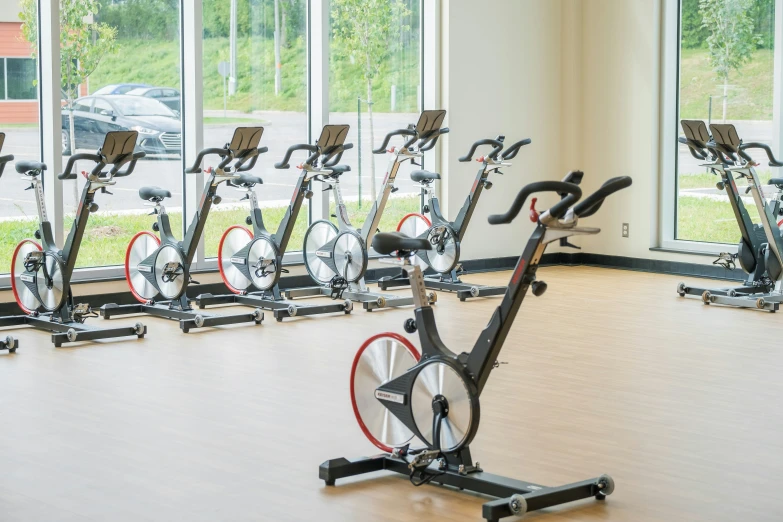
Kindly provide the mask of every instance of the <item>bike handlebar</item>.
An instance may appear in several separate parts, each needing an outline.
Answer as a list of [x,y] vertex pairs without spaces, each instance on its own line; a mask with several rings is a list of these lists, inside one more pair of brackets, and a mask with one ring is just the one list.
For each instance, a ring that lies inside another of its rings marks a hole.
[[504,137],[500,136],[496,139],[485,139],[479,140],[473,143],[468,153],[459,159],[460,162],[467,162],[472,160],[473,155],[478,147],[485,145],[490,145],[494,147],[492,151],[486,156],[496,161],[498,155],[503,148],[503,143]]
[[95,162],[100,170],[105,166],[105,164],[101,155],[92,153],[78,153],[70,156],[70,157],[63,172],[58,175],[58,179],[62,180],[71,179],[76,179],[76,174],[71,173],[76,161],[89,160]]
[[1,177],[4,170],[4,169],[7,164],[8,163],[14,160],[14,156],[12,155],[7,155],[5,156],[0,156],[0,175]]
[[253,169],[260,155],[268,152],[268,147],[264,146],[256,149],[251,149],[247,151],[241,156],[237,160],[234,166],[234,171],[238,173],[241,172],[246,172]]
[[436,144],[438,139],[441,135],[449,133],[450,131],[448,127],[443,128],[434,130],[429,133],[425,136],[421,138],[419,145],[419,152],[425,152],[431,150]]
[[293,145],[287,149],[286,153],[282,161],[279,162],[274,165],[276,169],[286,169],[290,168],[289,161],[293,153],[300,150],[305,150],[312,153],[304,163],[312,164],[317,158],[320,151],[319,147],[315,145],[303,144],[296,144],[298,145]]
[[406,147],[413,143],[418,136],[418,134],[415,130],[409,129],[398,129],[387,134],[384,139],[380,147],[371,151],[375,154],[382,154],[386,152],[386,148],[393,137],[398,135],[403,136],[410,136],[414,138],[406,142]]
[[521,147],[532,143],[531,139],[527,138],[519,141],[515,143],[505,150],[501,156],[503,160],[510,160],[514,158],[517,154],[521,148]]
[[550,215],[557,218],[562,217],[567,209],[581,197],[582,192],[580,187],[571,183],[556,181],[544,181],[527,184],[517,195],[509,210],[504,214],[489,215],[488,222],[493,225],[510,223],[516,218],[528,197],[534,193],[545,192],[554,192],[560,194],[567,193],[566,197],[549,209]]
[[626,188],[632,185],[632,179],[628,176],[620,176],[608,180],[595,192],[577,204],[574,208],[574,214],[578,217],[588,217],[596,213],[608,196],[618,191]]
[[765,144],[756,142],[746,143],[740,144],[739,149],[739,154],[745,159],[752,162],[752,158],[743,152],[747,149],[760,149],[764,150],[769,160],[769,167],[783,167],[783,163],[782,163],[775,158],[769,146]]
[[[130,175],[133,171],[135,169],[136,163],[139,159],[144,158],[147,153],[140,151],[133,154],[128,158],[123,159],[123,161],[116,163],[114,167],[111,169],[110,174],[113,177],[122,177]],[[120,171],[120,169],[125,163],[130,163],[125,171]]]
[[185,169],[185,173],[195,174],[201,172],[200,166],[205,156],[214,154],[220,156],[223,160],[220,165],[222,169],[230,160],[232,156],[232,152],[226,147],[222,148],[206,148],[199,152],[195,162],[191,168]]

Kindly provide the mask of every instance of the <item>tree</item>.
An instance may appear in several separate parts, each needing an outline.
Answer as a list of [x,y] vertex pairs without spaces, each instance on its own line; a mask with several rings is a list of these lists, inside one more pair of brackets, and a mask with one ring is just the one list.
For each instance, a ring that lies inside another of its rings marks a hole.
[[754,24],[750,9],[754,6],[754,0],[700,0],[700,12],[702,16],[703,26],[710,31],[707,41],[710,63],[719,80],[723,81],[723,120],[726,121],[728,94],[729,78],[731,71],[738,71],[740,67],[751,60],[752,54],[760,40],[754,32]]
[[[372,95],[373,81],[377,76],[384,61],[399,45],[401,31],[407,31],[410,27],[400,22],[409,12],[402,0],[332,0],[333,32],[335,41],[345,53],[354,57],[361,66],[363,78],[366,83],[369,121],[370,142],[375,145],[372,107],[373,101]],[[371,197],[376,198],[375,173],[375,163],[371,160]]]

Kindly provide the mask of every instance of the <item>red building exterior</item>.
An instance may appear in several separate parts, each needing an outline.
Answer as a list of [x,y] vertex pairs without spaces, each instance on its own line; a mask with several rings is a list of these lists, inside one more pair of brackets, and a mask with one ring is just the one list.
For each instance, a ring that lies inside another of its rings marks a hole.
[[[5,58],[31,58],[31,45],[22,39],[21,24],[18,20],[17,13],[12,10],[11,14],[7,12],[0,14],[0,60],[0,66],[5,67],[1,73],[3,82],[0,86],[0,124],[7,123],[34,123],[38,121],[38,99],[27,100],[7,99],[7,84],[9,80]],[[13,15],[18,21],[3,21]]]

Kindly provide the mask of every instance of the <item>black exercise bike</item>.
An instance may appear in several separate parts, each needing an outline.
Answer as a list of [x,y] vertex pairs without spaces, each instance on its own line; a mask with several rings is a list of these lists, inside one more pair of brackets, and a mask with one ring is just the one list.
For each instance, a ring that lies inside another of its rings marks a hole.
[[[326,461],[319,467],[319,476],[328,485],[334,485],[337,479],[382,470],[389,470],[409,476],[414,486],[434,482],[498,498],[483,505],[483,518],[492,522],[502,518],[590,497],[601,500],[613,492],[615,482],[607,475],[559,487],[549,487],[484,473],[472,459],[469,446],[478,431],[480,416],[479,397],[490,375],[528,289],[538,297],[546,291],[546,283],[535,279],[538,266],[547,244],[570,236],[598,234],[599,228],[577,228],[578,219],[595,214],[608,196],[631,185],[631,177],[618,177],[608,181],[592,195],[578,203],[582,193],[577,184],[551,181],[531,183],[521,190],[507,213],[488,217],[491,224],[510,223],[519,213],[529,196],[542,192],[556,192],[563,198],[550,209],[540,213],[531,205],[531,220],[537,224],[513,272],[505,295],[470,352],[454,353],[446,347],[439,336],[432,307],[427,303],[425,286],[420,267],[413,265],[411,283],[415,303],[415,319],[406,320],[405,329],[408,333],[418,332],[422,349],[420,354],[407,339],[397,334],[385,333],[369,338],[359,350],[352,366],[350,388],[353,409],[361,429],[371,442],[385,453],[373,457],[350,460],[343,458]],[[400,233],[376,234],[373,244],[376,251],[409,260],[418,251],[432,249],[432,244],[425,238],[410,238]],[[415,437],[424,446],[414,450],[411,442]]]

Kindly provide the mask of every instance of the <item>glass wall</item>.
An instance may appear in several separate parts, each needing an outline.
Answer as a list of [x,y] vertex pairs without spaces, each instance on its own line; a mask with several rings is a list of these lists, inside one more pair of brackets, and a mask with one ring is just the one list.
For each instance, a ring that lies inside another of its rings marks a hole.
[[[265,224],[271,233],[276,230],[290,201],[300,171],[294,167],[287,170],[274,169],[274,163],[281,161],[288,146],[308,142],[307,95],[307,6],[306,0],[204,0],[203,7],[204,146],[209,147],[222,146],[229,141],[235,128],[241,126],[261,126],[265,128],[261,144],[270,148],[259,160],[251,174],[263,178],[263,184],[255,187]],[[220,239],[227,228],[233,225],[245,226],[249,210],[246,192],[229,187],[221,187],[222,204],[213,208],[205,229],[205,249],[207,258],[216,256]],[[308,206],[303,204],[288,251],[300,251],[309,215]]]
[[[389,161],[388,154],[373,155],[372,150],[380,145],[386,133],[416,123],[421,106],[420,0],[375,0],[362,3],[346,0],[332,0],[330,6],[329,106],[331,123],[345,123],[352,127],[347,141],[355,144],[343,157],[343,162],[351,166],[352,171],[341,177],[341,188],[354,226],[361,226],[370,207],[381,189]],[[418,186],[410,181],[407,167],[398,176],[395,185],[400,189],[392,195],[384,213],[380,227],[383,231],[396,230],[397,224],[405,214],[420,211],[420,191]]]
[[[39,125],[39,110],[37,80],[37,45],[38,23],[37,3],[29,0],[14,0],[8,12],[0,12],[0,131],[6,135],[0,155],[13,154],[16,161],[25,160],[39,161],[41,157]],[[37,227],[37,215],[36,204],[32,191],[24,190],[30,185],[16,173],[13,164],[9,164],[3,173],[0,200],[0,273],[9,273],[12,254],[18,242],[33,235]]]
[[[93,0],[79,17],[69,16],[68,10],[83,9],[84,2],[62,4],[61,19],[80,19],[61,40],[63,105],[62,112],[62,147],[64,165],[72,152],[94,152],[101,146],[108,131],[132,129],[138,131],[137,149],[148,155],[139,162],[131,177],[118,179],[110,194],[98,193],[95,199],[100,211],[91,214],[76,267],[123,265],[128,242],[137,232],[151,229],[154,218],[148,215],[151,209],[138,197],[138,188],[147,185],[159,186],[169,190],[173,196],[164,202],[172,219],[173,230],[180,231],[183,200],[183,169],[181,159],[182,127],[180,113],[180,25],[179,0],[138,0],[119,2]],[[67,233],[73,222],[74,213],[82,194],[85,178],[79,175],[77,180],[63,182],[64,227]],[[91,169],[91,162],[79,162],[77,172]]]
[[[683,136],[679,119],[699,119],[709,123],[733,123],[744,141],[771,143],[773,136],[774,32],[775,0],[680,0],[680,39],[678,135]],[[679,144],[677,159],[677,190],[676,239],[702,242],[735,243],[739,240],[739,231],[725,192],[716,188],[717,177],[699,166],[700,162],[689,154],[687,146]],[[758,215],[749,194],[745,204],[754,220]],[[760,166],[759,171],[762,181],[769,179],[770,171]],[[738,180],[740,191],[744,190],[745,182]]]

